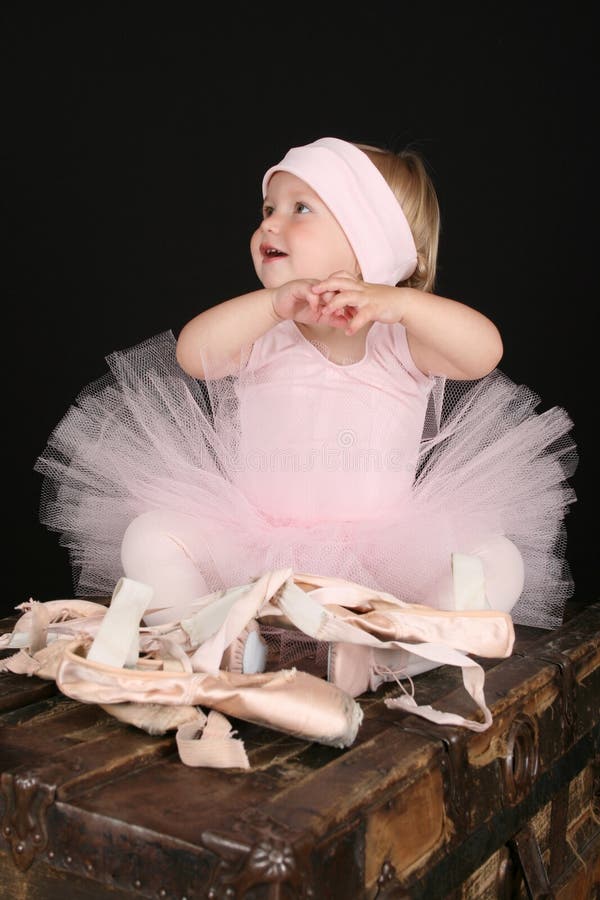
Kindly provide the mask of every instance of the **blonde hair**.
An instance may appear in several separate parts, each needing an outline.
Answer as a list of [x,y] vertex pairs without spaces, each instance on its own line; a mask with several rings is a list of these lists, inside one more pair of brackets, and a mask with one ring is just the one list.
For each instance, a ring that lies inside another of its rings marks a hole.
[[440,225],[440,212],[436,192],[423,160],[415,151],[407,149],[398,153],[374,146],[357,143],[355,145],[364,152],[386,180],[401,206],[411,229],[417,250],[417,266],[413,274],[406,280],[399,284],[432,292],[435,282]]

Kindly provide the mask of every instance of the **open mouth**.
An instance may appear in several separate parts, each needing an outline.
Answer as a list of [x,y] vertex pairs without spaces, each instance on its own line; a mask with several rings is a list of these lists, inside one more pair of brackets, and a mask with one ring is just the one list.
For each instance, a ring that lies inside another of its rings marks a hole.
[[264,261],[268,261],[276,259],[283,258],[288,255],[274,247],[267,245],[261,245],[260,251]]

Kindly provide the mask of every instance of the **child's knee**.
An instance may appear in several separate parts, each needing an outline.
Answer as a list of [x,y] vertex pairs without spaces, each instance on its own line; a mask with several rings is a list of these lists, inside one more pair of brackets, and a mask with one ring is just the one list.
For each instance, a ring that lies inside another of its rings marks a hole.
[[126,529],[121,545],[121,560],[125,573],[133,573],[144,569],[148,566],[167,565],[187,555],[180,522],[176,516],[160,510],[152,510],[137,516]]
[[157,510],[144,513],[134,519],[127,528],[122,541],[121,550],[122,567],[126,576],[150,585],[154,593],[151,609],[144,614],[144,624],[153,625],[176,621],[191,614],[194,601],[208,592],[204,571],[199,562],[202,548],[202,535],[198,522],[193,518],[166,510]]
[[509,612],[517,602],[523,590],[525,577],[524,565],[522,555],[514,543],[504,536],[499,535],[487,540],[474,553],[482,560],[485,579],[485,589],[488,602],[491,608],[505,612]]
[[[480,602],[482,609],[486,603],[489,608],[504,612],[510,612],[522,593],[524,585],[524,565],[522,556],[515,544],[503,535],[497,535],[487,539],[475,547],[471,547],[468,551],[462,550],[460,554],[477,560],[482,569],[483,581],[480,592]],[[461,583],[448,571],[431,589],[425,602],[437,608],[446,609],[480,608],[473,596],[474,583],[471,577]]]

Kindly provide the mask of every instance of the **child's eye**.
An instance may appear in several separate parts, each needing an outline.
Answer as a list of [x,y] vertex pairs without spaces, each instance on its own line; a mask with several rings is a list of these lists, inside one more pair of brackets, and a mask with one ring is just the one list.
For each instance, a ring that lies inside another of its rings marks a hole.
[[273,207],[271,206],[264,205],[262,209],[262,214],[263,218],[267,218],[271,215],[273,211]]
[[309,207],[305,204],[301,202],[297,202],[295,205],[295,212],[303,214],[306,212],[310,212],[310,211]]

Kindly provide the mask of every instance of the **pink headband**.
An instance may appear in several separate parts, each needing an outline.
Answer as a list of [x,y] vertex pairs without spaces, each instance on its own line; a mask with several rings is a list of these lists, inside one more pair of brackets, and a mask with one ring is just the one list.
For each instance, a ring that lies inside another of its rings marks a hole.
[[400,205],[384,178],[365,153],[350,143],[336,138],[323,138],[304,146],[291,148],[280,162],[267,170],[262,183],[264,198],[269,180],[276,171],[285,171],[300,178],[316,191],[340,224],[357,258],[363,279],[368,282],[394,285],[410,276],[416,268],[417,252],[410,228]]

